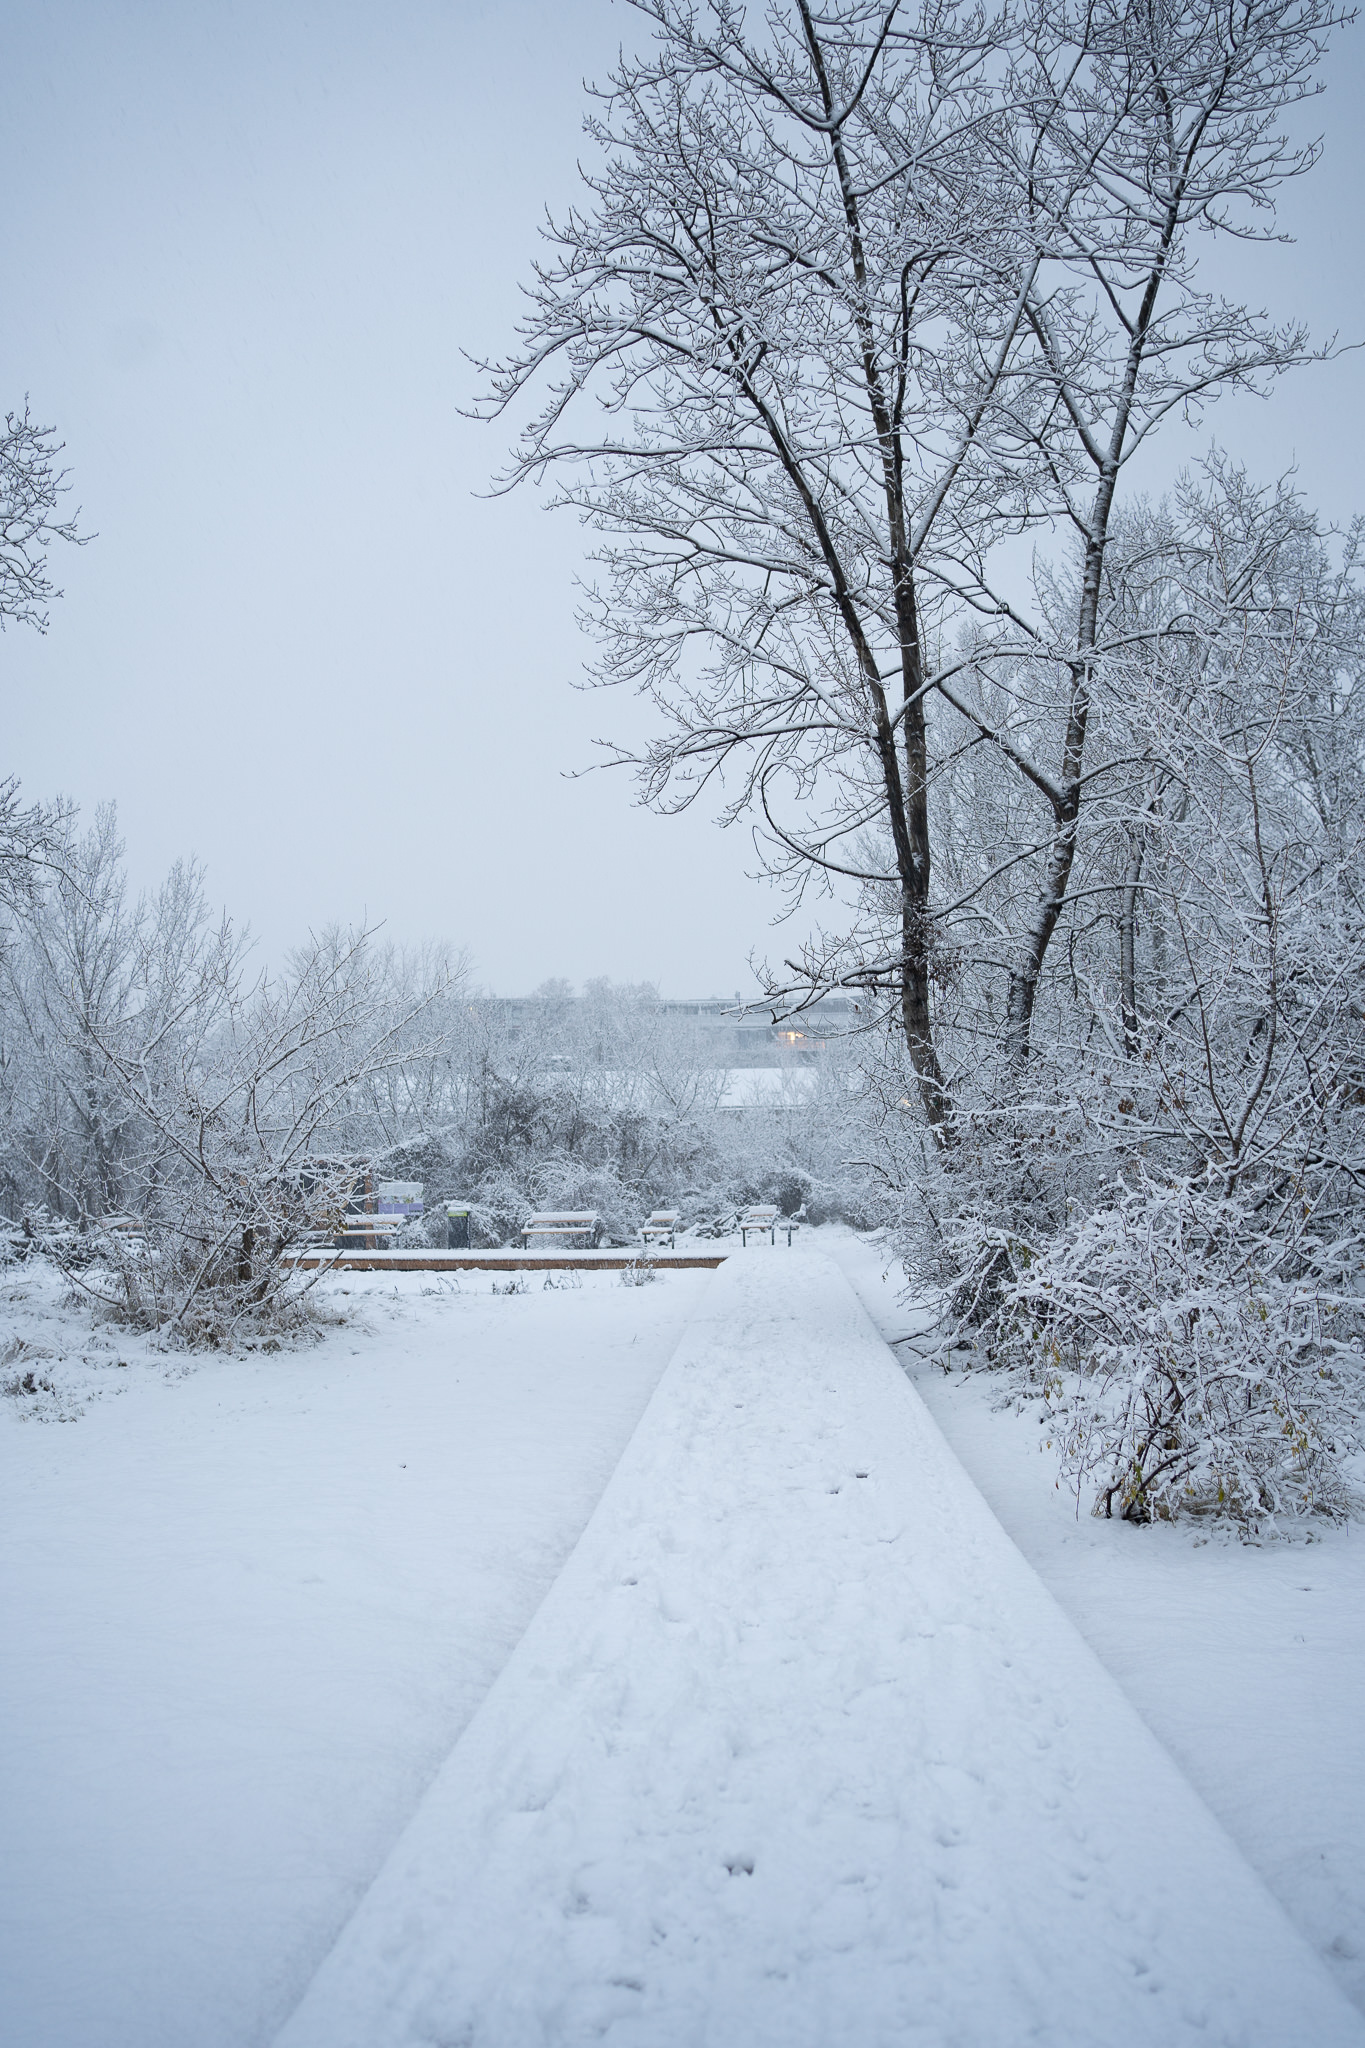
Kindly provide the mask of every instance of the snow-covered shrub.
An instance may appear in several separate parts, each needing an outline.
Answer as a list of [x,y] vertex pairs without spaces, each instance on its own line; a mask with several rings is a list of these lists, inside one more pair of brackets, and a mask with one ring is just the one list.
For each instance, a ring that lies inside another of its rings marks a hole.
[[1365,1390],[1365,1241],[1324,1238],[1297,1190],[1228,1189],[1224,1175],[1161,1180],[1144,1173],[1101,1205],[1076,1213],[1041,1245],[964,1217],[955,1227],[961,1270],[1004,1269],[988,1334],[997,1362],[1012,1367],[1027,1394],[1040,1400],[1065,1473],[1076,1486],[1093,1485],[1096,1512],[1143,1521],[1189,1513],[1217,1513],[1252,1529],[1315,1510],[1338,1516],[1353,1504],[1344,1461],[1359,1448]]
[[406,1220],[393,1238],[394,1249],[417,1251],[445,1247],[447,1239],[447,1225],[444,1211],[437,1207],[428,1207],[421,1216],[416,1216]]
[[1256,491],[1242,474],[1216,462],[1167,505],[1138,507],[1120,523],[1101,595],[1099,651],[1088,679],[1088,792],[1078,817],[1067,898],[1044,905],[1058,927],[1033,991],[1025,1053],[1010,1038],[1020,1018],[1011,954],[998,935],[1016,928],[1037,881],[996,851],[1010,836],[988,757],[964,748],[960,781],[939,796],[960,826],[954,891],[981,926],[979,949],[965,936],[942,1000],[940,1041],[952,1059],[952,1122],[932,1140],[912,1115],[913,1089],[892,1070],[882,1083],[881,1170],[901,1190],[903,1247],[915,1281],[940,1287],[950,1343],[970,1335],[979,1356],[1008,1366],[1046,1407],[1050,1438],[1075,1484],[1094,1483],[1099,1509],[1141,1520],[1212,1508],[1251,1527],[1309,1509],[1342,1512],[1359,1418],[1361,1280],[1365,1278],[1365,600],[1357,569],[1362,532],[1349,534],[1338,558],[1291,490]]
[[[433,991],[408,985],[363,934],[323,932],[271,976],[248,974],[245,946],[227,922],[210,920],[196,873],[179,870],[157,898],[127,907],[117,844],[107,822],[72,847],[73,867],[34,908],[27,945],[6,958],[7,983],[31,1022],[31,1103],[44,1178],[67,1215],[26,1208],[23,1225],[36,1246],[125,1319],[188,1343],[229,1344],[243,1336],[306,1326],[309,1285],[281,1263],[288,1247],[320,1231],[331,1236],[365,1162],[375,1093],[425,1050],[417,1024]],[[79,1115],[48,1120],[47,1101],[79,1105]]]

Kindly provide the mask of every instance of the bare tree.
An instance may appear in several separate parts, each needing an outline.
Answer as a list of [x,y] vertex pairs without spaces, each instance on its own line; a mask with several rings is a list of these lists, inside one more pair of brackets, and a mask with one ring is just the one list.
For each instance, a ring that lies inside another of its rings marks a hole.
[[[588,128],[600,151],[587,205],[548,231],[554,255],[537,269],[518,351],[487,369],[495,413],[547,377],[549,393],[527,430],[509,480],[555,475],[560,496],[602,534],[605,581],[586,614],[605,643],[598,678],[641,688],[662,712],[662,731],[635,762],[645,800],[672,809],[721,787],[726,821],[751,815],[765,863],[800,895],[812,882],[860,896],[853,927],[807,949],[770,991],[789,1002],[835,984],[892,993],[926,1118],[944,1132],[952,1096],[934,1018],[934,987],[947,971],[942,925],[964,907],[935,889],[934,782],[962,745],[986,745],[1019,785],[1015,834],[998,859],[1037,875],[1037,900],[994,949],[1007,986],[1003,1032],[1014,1063],[1026,1056],[1042,965],[1068,899],[1085,775],[1103,567],[1121,472],[1171,415],[1303,359],[1305,340],[1196,289],[1195,236],[1256,229],[1281,181],[1312,163],[1276,134],[1279,112],[1307,92],[1335,12],[1331,0],[1260,0],[1229,15],[1206,4],[975,9],[848,0],[774,8],[756,32],[730,1],[639,0],[656,33],[652,53],[621,65]],[[1000,543],[1037,526],[1070,536],[1081,555],[1074,615],[1067,631],[1001,584]],[[1049,715],[1022,733],[1013,690]]]
[[1317,145],[1294,146],[1278,128],[1286,109],[1313,93],[1328,34],[1343,16],[1329,0],[1259,0],[1227,10],[1204,0],[1072,7],[1067,0],[1044,0],[1025,12],[1009,90],[1016,111],[1014,176],[1039,230],[1039,266],[1029,289],[1027,317],[1037,347],[1032,367],[1050,391],[1046,435],[1037,445],[1053,484],[1056,505],[1080,552],[1070,644],[1038,649],[1066,669],[1066,700],[1058,765],[1028,778],[1050,814],[1037,903],[1020,936],[1008,983],[1007,1030],[1011,1056],[1025,1056],[1042,963],[1064,910],[1086,787],[1086,740],[1101,640],[1102,582],[1120,481],[1127,464],[1172,415],[1188,418],[1223,390],[1265,389],[1268,379],[1306,358],[1307,334],[1200,289],[1196,258],[1199,237],[1221,234],[1249,241],[1273,234],[1275,193],[1317,161]]
[[[859,958],[844,979],[892,990],[927,1117],[941,1126],[948,1109],[930,1015],[931,857],[927,821],[926,636],[967,506],[981,547],[1018,524],[1019,506],[986,477],[995,398],[1022,334],[1031,255],[989,170],[988,32],[975,16],[939,9],[912,34],[891,10],[850,0],[819,16],[803,4],[754,44],[736,7],[692,8],[651,0],[657,53],[620,69],[590,130],[606,161],[589,180],[593,204],[552,232],[557,258],[538,270],[520,352],[491,371],[494,410],[508,406],[542,370],[555,380],[511,473],[516,479],[555,470],[563,495],[595,528],[622,536],[602,550],[608,585],[588,609],[606,644],[601,677],[641,687],[664,714],[664,730],[637,764],[646,800],[677,809],[728,777],[725,817],[755,812],[768,863],[800,892],[813,877],[862,879],[857,839],[874,822],[887,830],[898,919],[896,938]],[[592,392],[602,401],[598,430],[581,440],[567,433],[571,405]]]
[[139,1011],[96,1035],[100,1051],[146,1131],[157,1166],[143,1187],[141,1212],[152,1257],[140,1266],[125,1262],[121,1278],[131,1307],[167,1331],[209,1341],[229,1341],[242,1323],[277,1324],[297,1307],[298,1283],[281,1261],[288,1244],[309,1227],[335,1225],[355,1182],[358,1161],[334,1153],[375,1078],[430,1055],[434,1045],[414,1036],[413,1026],[446,986],[442,968],[426,986],[395,988],[365,932],[326,931],[295,952],[281,975],[246,978],[241,948],[226,921],[177,943],[155,1013]]
[[1027,1097],[968,1117],[951,1190],[940,1182],[935,1236],[959,1311],[1038,1396],[1073,1479],[1097,1479],[1100,1509],[1142,1520],[1198,1508],[1252,1522],[1313,1507],[1339,1512],[1350,1503],[1342,1459],[1358,1443],[1365,1388],[1365,1328],[1358,1282],[1365,1246],[1365,812],[1365,615],[1355,531],[1337,553],[1289,489],[1256,490],[1226,465],[1187,485],[1174,506],[1142,509],[1114,521],[1101,605],[1111,649],[1093,679],[1092,772],[1099,790],[1078,833],[1070,933],[1065,968],[1041,983],[1037,1018],[1048,1026]]
[[10,1017],[23,1035],[7,1122],[10,1143],[37,1177],[48,1205],[82,1225],[130,1206],[128,1180],[142,1136],[99,1041],[157,1000],[145,972],[154,956],[146,943],[151,925],[170,926],[173,898],[192,923],[202,916],[198,873],[179,870],[158,904],[130,900],[114,807],[105,805],[85,834],[70,828],[53,847],[49,885],[25,904],[18,940],[0,955],[0,982]]
[[23,908],[15,941],[0,958],[0,1080],[5,1096],[5,1176],[27,1211],[37,1199],[76,1226],[81,1240],[58,1247],[73,1272],[91,1259],[114,1272],[122,1308],[166,1332],[197,1340],[226,1341],[240,1324],[277,1325],[295,1315],[297,1290],[280,1261],[294,1235],[335,1221],[368,1163],[450,1111],[440,1079],[446,1005],[461,965],[440,947],[408,959],[375,945],[371,933],[322,932],[290,956],[279,974],[252,973],[248,936],[209,910],[198,865],[179,862],[157,892],[131,897],[112,806],[87,833],[66,832],[45,885]]
[[52,867],[73,819],[70,807],[62,802],[23,804],[18,778],[9,778],[0,783],[0,912],[12,916],[30,907]]
[[79,547],[91,537],[78,531],[79,513],[66,518],[59,516],[60,501],[68,489],[67,472],[58,466],[63,447],[53,428],[34,422],[26,399],[22,413],[7,412],[0,434],[0,631],[9,622],[30,625],[41,633],[48,629],[50,602],[60,595],[48,571],[48,551],[56,539]]
[[[55,438],[55,429],[34,423],[26,400],[22,413],[9,412],[0,431],[0,632],[10,623],[24,624],[46,633],[51,599],[60,596],[48,571],[48,552],[54,540],[82,546],[91,536],[78,532],[78,516],[60,517],[60,501],[67,491],[66,472],[58,467],[63,444]],[[17,778],[0,781],[0,910],[13,910],[29,901],[70,818],[63,805],[21,805]]]

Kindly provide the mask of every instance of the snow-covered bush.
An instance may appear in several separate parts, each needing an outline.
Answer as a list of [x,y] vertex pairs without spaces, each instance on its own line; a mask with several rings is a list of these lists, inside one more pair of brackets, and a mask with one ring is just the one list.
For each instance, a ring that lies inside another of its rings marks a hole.
[[1003,822],[979,761],[955,794],[960,889],[974,863],[981,871],[952,986],[944,988],[942,1044],[954,1048],[952,1129],[935,1145],[894,1103],[911,1092],[894,1073],[882,1085],[881,1171],[901,1189],[904,1250],[916,1279],[942,1288],[950,1343],[964,1337],[1056,1406],[1049,1433],[1074,1481],[1095,1483],[1099,1509],[1141,1519],[1212,1507],[1248,1525],[1309,1509],[1340,1512],[1350,1495],[1346,1462],[1356,1440],[1360,1361],[1357,1295],[1365,1269],[1365,610],[1352,534],[1338,559],[1290,490],[1256,491],[1241,473],[1216,463],[1167,506],[1139,508],[1123,523],[1110,558],[1089,710],[1092,783],[1078,826],[1071,890],[1038,992],[1027,1059],[1011,1060],[1000,1006],[995,933],[1016,921],[1010,870],[990,879]]
[[1340,1515],[1354,1502],[1343,1461],[1358,1449],[1365,1398],[1365,1240],[1324,1237],[1295,1190],[1278,1198],[1227,1187],[1222,1175],[1168,1181],[1143,1174],[1103,1204],[1075,1215],[1040,1246],[964,1218],[955,1226],[961,1267],[1003,1271],[989,1337],[997,1362],[1013,1367],[1025,1391],[1040,1402],[1065,1473],[1076,1486],[1093,1485],[1096,1511],[1137,1521],[1210,1511],[1253,1529],[1314,1510]]
[[430,978],[408,972],[362,933],[322,932],[272,974],[249,973],[247,947],[228,920],[210,916],[197,869],[179,866],[156,895],[130,899],[113,814],[104,810],[89,833],[68,832],[46,888],[33,894],[0,958],[0,1021],[4,1028],[5,1161],[28,1239],[112,1310],[183,1342],[229,1343],[239,1330],[300,1326],[307,1320],[304,1287],[282,1264],[282,1253],[301,1236],[333,1229],[358,1176],[398,1119],[393,1082],[429,1067],[431,1047],[418,1022],[444,988],[438,961]]
[[657,1268],[655,1263],[647,1257],[641,1257],[621,1269],[620,1274],[621,1283],[628,1288],[637,1288],[653,1283],[657,1277]]

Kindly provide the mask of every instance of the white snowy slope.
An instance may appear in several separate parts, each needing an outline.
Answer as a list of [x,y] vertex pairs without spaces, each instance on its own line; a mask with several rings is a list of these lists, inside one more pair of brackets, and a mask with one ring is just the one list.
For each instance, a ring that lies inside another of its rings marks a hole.
[[822,1254],[765,1250],[729,1262],[714,1278],[576,1550],[290,2023],[277,2048],[568,2048],[880,2048],[880,2044],[1050,2044],[1059,2048],[1365,2044],[1365,2027],[1007,1539],[908,1385],[839,1270]]

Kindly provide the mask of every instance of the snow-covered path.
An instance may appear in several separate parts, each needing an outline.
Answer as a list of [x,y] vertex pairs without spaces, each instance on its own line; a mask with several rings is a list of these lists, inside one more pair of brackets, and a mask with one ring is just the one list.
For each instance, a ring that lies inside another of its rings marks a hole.
[[1365,2044],[1365,2028],[996,1524],[831,1260],[800,1252],[732,1260],[716,1275],[575,1552],[289,2025],[278,2048],[569,2048],[598,2039],[629,2048],[861,2048],[1035,2043],[1070,2048]]

